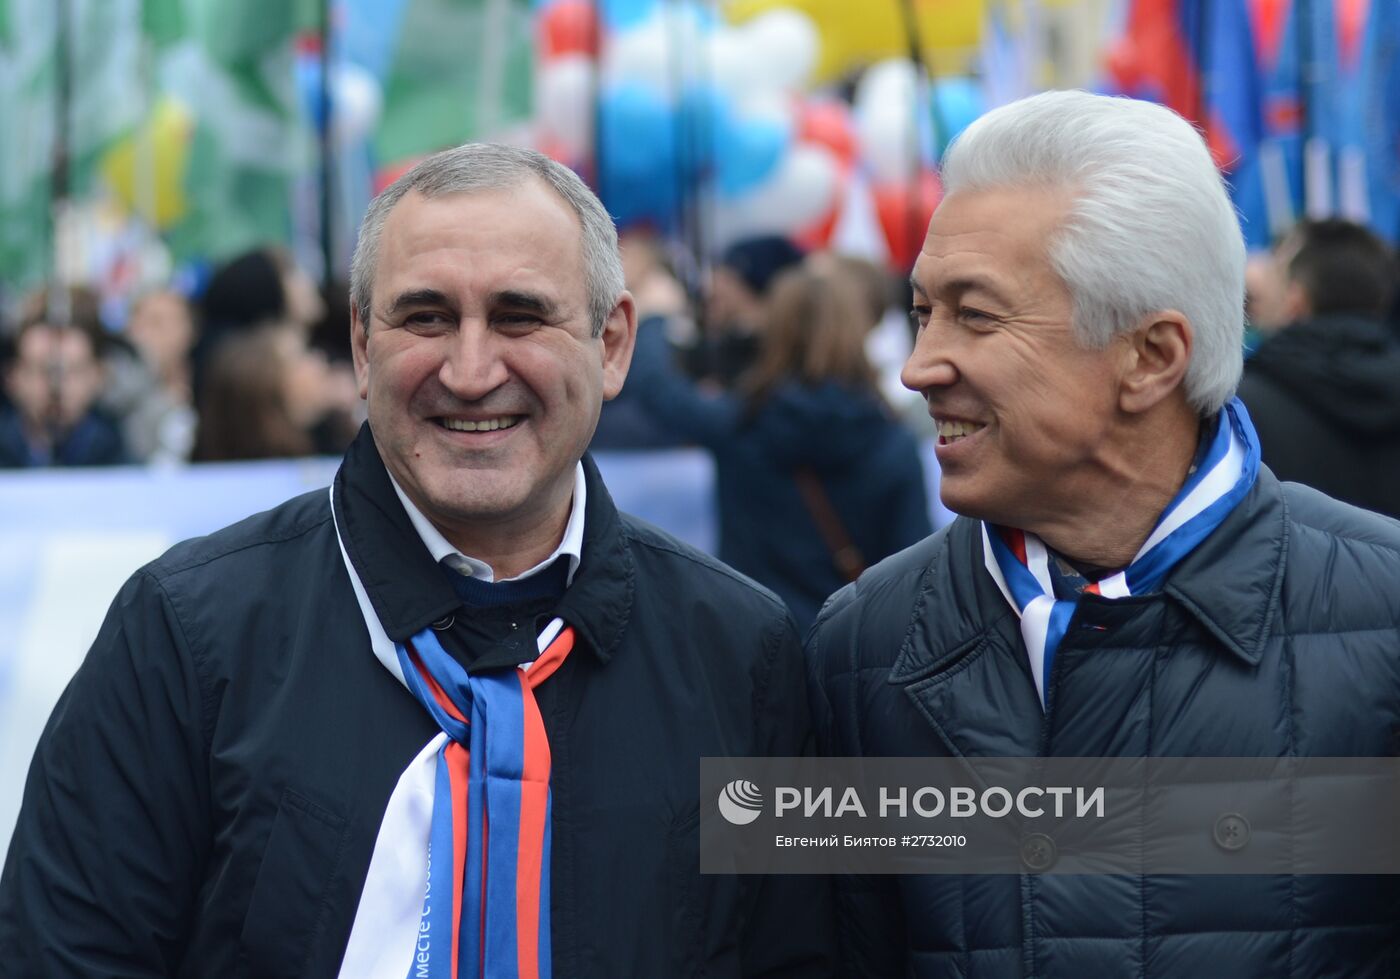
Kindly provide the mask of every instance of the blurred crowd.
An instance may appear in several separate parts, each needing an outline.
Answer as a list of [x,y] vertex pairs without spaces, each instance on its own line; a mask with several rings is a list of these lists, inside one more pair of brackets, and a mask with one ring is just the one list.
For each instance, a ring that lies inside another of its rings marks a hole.
[[[781,236],[744,239],[727,248],[702,275],[657,239],[635,231],[623,238],[624,267],[640,316],[636,352],[624,392],[604,407],[592,447],[616,451],[701,445],[714,456],[720,558],[777,591],[805,626],[826,596],[868,566],[931,532],[919,442],[934,435],[922,398],[899,384],[900,370],[912,346],[908,286],[871,262],[825,251],[807,254]],[[250,251],[217,269],[195,299],[165,287],[137,296],[120,331],[103,322],[95,295],[81,288],[40,290],[22,302],[18,321],[0,334],[4,380],[0,406],[0,468],[225,461],[341,454],[364,419],[351,361],[346,289],[320,290],[282,249]],[[1247,285],[1248,357],[1240,393],[1260,434],[1264,462],[1283,479],[1306,483],[1347,502],[1400,517],[1400,301],[1395,254],[1369,230],[1343,220],[1303,221],[1250,263]]]
[[0,357],[4,381],[0,407],[0,468],[232,461],[342,453],[363,418],[350,359],[348,307],[341,288],[323,296],[310,277],[279,248],[265,248],[242,255],[215,270],[197,300],[170,288],[153,288],[134,297],[120,331],[104,320],[98,295],[83,287],[37,289],[21,303],[17,324],[0,334]]

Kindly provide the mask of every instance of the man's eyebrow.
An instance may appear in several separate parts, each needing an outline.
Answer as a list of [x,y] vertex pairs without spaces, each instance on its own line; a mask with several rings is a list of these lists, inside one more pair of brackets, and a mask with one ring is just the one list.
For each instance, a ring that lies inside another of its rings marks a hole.
[[[954,278],[938,283],[939,292],[963,293],[975,289],[989,294],[994,298],[1003,302],[1007,301],[1005,294],[994,280],[979,274],[972,274]],[[926,300],[929,294],[912,276],[909,281],[912,289],[922,298]]]
[[490,306],[497,308],[503,308],[534,313],[547,320],[558,318],[559,314],[557,303],[538,293],[507,289],[493,293],[490,298]]
[[405,309],[427,306],[451,306],[446,294],[438,290],[429,288],[407,290],[398,295],[387,305],[382,314],[385,318],[390,318]]

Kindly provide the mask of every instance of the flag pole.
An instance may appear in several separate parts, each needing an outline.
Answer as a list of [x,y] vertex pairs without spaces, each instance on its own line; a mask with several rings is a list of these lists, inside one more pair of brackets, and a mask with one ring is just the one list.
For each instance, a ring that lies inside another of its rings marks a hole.
[[63,433],[61,415],[64,336],[72,318],[70,298],[66,282],[70,258],[65,254],[71,235],[69,210],[71,189],[73,32],[71,0],[57,0],[55,7],[55,67],[57,75],[55,94],[55,123],[50,190],[51,273],[48,281],[44,313],[46,322],[60,336],[47,365],[48,397],[47,422],[50,458],[56,452]]
[[320,227],[319,232],[322,266],[320,279],[324,294],[329,294],[334,276],[334,219],[333,212],[335,167],[332,135],[333,119],[331,29],[331,0],[319,0],[320,55],[319,60],[319,117],[321,123],[318,136],[319,164]]
[[916,112],[909,145],[909,153],[912,166],[910,192],[907,198],[903,232],[906,246],[912,246],[912,252],[916,257],[926,229],[921,226],[923,183],[922,154],[920,144],[920,126],[921,80],[927,80],[922,93],[927,99],[933,141],[940,158],[944,149],[943,136],[948,130],[934,90],[934,75],[931,60],[924,51],[912,0],[899,0],[910,59],[916,71],[914,99]]

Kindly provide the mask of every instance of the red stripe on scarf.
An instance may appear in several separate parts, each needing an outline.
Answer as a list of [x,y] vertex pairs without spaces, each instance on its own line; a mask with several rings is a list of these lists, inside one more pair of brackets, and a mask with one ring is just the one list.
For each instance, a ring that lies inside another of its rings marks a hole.
[[1028,561],[1024,534],[1022,530],[1011,528],[1000,528],[1003,541],[1022,565],[1028,565]]
[[452,976],[458,976],[458,962],[461,912],[460,899],[463,889],[467,842],[470,757],[468,749],[455,741],[449,741],[443,754],[447,763],[452,797],[453,840],[452,895]]
[[551,759],[547,737],[537,703],[529,692],[528,674],[518,675],[524,691],[524,762],[520,790],[516,925],[519,975],[522,979],[537,979],[539,972],[538,952],[541,895],[540,890],[549,790],[549,780]]
[[466,719],[451,699],[441,687],[431,673],[424,665],[410,642],[406,642],[405,647],[416,669],[437,702],[449,715],[460,722],[466,723]]
[[548,807],[551,760],[548,739],[533,691],[556,671],[572,648],[574,635],[572,628],[565,628],[546,649],[528,671],[516,674],[522,686],[524,745],[520,801],[516,923],[519,972],[521,979],[536,979],[540,973],[538,957],[543,849]]

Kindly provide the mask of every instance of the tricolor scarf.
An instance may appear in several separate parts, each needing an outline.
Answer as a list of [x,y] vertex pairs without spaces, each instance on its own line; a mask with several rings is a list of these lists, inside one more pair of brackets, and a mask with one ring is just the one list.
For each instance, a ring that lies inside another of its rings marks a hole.
[[[1160,518],[1128,567],[1086,587],[1083,591],[1112,599],[1155,592],[1172,568],[1222,522],[1252,487],[1258,473],[1260,453],[1257,437],[1243,404],[1236,397],[1224,407],[1216,431],[1202,458]],[[1039,537],[1021,530],[983,523],[984,564],[1003,594],[1020,617],[1020,628],[1043,709],[1047,706],[1046,689],[1056,651],[1063,637],[1078,602],[1055,598],[1050,566],[1053,557]]]
[[401,644],[389,641],[342,543],[342,553],[377,657],[425,708],[441,728],[402,773],[386,807],[339,975],[345,979],[443,979],[550,976],[550,750],[533,690],[559,667],[572,649],[575,632],[556,617],[538,637],[539,658],[521,668],[470,674],[443,648],[430,628]]

